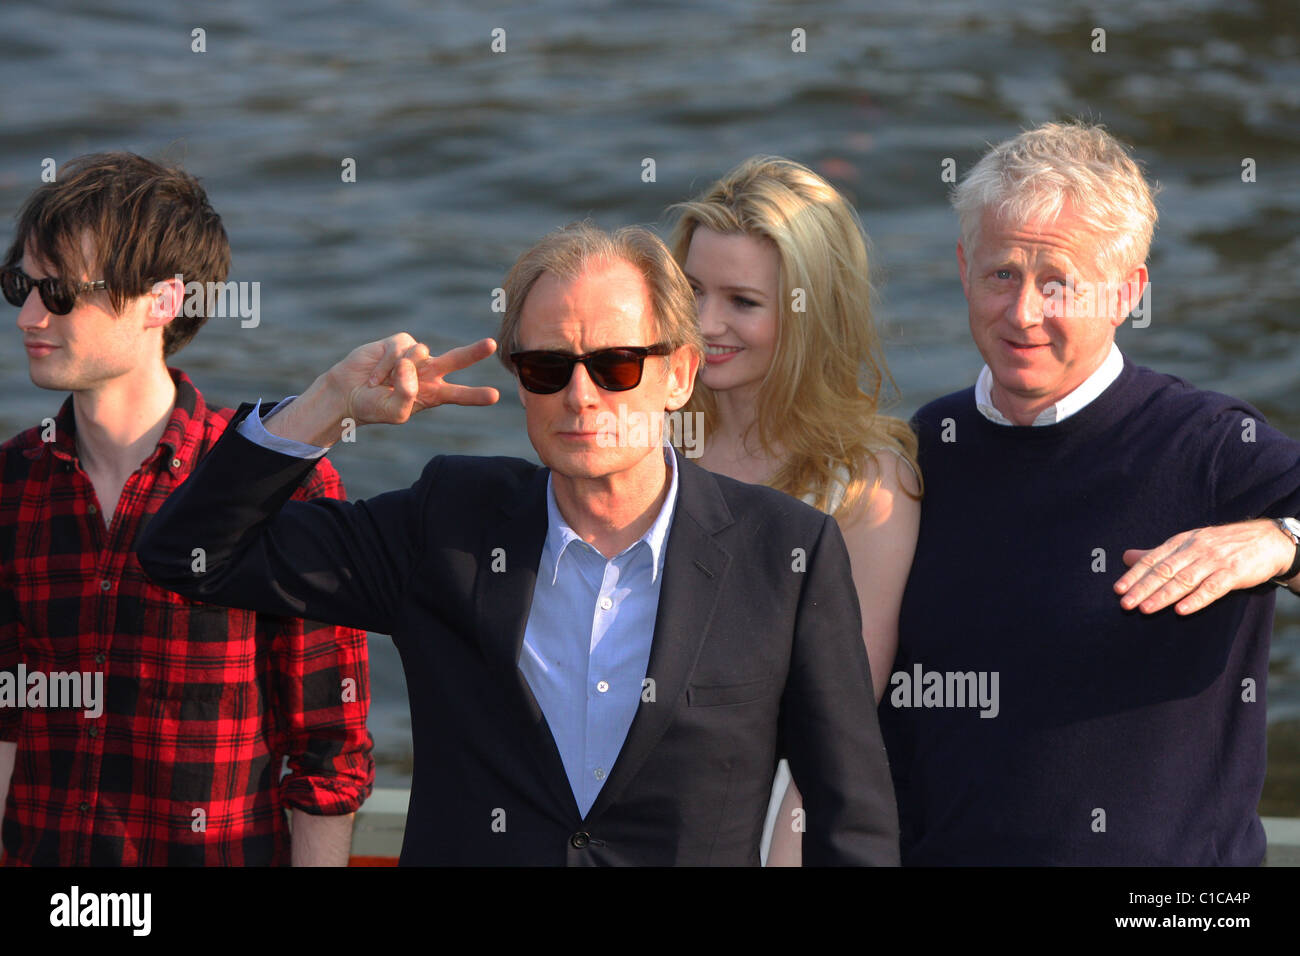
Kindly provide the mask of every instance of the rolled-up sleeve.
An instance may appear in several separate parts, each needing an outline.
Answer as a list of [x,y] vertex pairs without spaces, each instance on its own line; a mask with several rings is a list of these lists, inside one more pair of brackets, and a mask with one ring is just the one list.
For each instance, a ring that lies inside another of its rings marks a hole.
[[[342,815],[356,811],[372,791],[374,775],[371,737],[368,731],[369,685],[367,633],[362,630],[333,626],[311,621],[267,618],[268,625],[277,628],[272,643],[273,679],[281,750],[287,757],[287,773],[279,782],[283,803],[313,815]],[[300,501],[317,497],[346,498],[342,483],[332,466],[322,461],[293,496]]]

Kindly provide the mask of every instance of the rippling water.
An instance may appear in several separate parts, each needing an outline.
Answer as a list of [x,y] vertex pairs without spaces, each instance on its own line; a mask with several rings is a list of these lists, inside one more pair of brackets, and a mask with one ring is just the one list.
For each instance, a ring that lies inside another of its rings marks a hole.
[[[953,253],[956,231],[939,174],[944,157],[966,169],[986,144],[1064,114],[1097,118],[1133,145],[1163,188],[1152,266],[1154,317],[1149,329],[1121,329],[1119,344],[1138,361],[1249,400],[1289,434],[1300,436],[1300,381],[1296,378],[1300,296],[1300,37],[1295,2],[1062,2],[1034,9],[1021,1],[953,2],[931,10],[906,1],[789,3],[475,3],[470,10],[429,9],[414,0],[256,3],[236,0],[195,15],[159,1],[6,3],[0,58],[0,210],[7,219],[38,181],[41,160],[118,147],[178,159],[203,179],[233,241],[234,279],[261,282],[262,323],[254,329],[215,319],[177,359],[214,403],[295,392],[353,346],[404,328],[439,348],[494,332],[491,293],[516,255],[546,230],[587,215],[603,226],[664,222],[662,211],[753,152],[781,153],[815,166],[855,199],[875,245],[884,328],[903,413],[972,380],[981,363],[968,337]],[[495,409],[440,409],[401,429],[373,429],[333,458],[355,497],[411,482],[435,451],[532,456],[507,374],[493,363],[476,378],[504,389]],[[1270,774],[1263,810],[1300,816],[1300,602],[1282,596],[1270,672]],[[373,723],[384,786],[410,783],[409,727],[402,673],[388,640],[373,637]],[[33,388],[14,332],[0,358],[0,435],[17,433],[57,407],[59,397]],[[806,53],[791,52],[791,30],[806,30]],[[1241,182],[1244,157],[1256,160],[1257,182]],[[506,52],[489,51],[493,29],[505,29]],[[341,182],[343,159],[356,160],[357,182]],[[642,159],[655,159],[656,182],[642,183]],[[191,52],[193,29],[205,30],[206,53]],[[1106,52],[1091,52],[1096,28],[1105,31]]]

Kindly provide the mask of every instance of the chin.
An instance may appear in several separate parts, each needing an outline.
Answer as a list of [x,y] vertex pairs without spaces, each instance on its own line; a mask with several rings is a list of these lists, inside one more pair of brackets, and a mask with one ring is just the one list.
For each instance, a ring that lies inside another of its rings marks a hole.
[[76,391],[81,387],[74,377],[66,375],[61,375],[51,370],[31,368],[28,373],[33,384],[42,389],[61,391]]
[[551,448],[539,456],[544,464],[557,474],[573,478],[597,478],[619,470],[619,463],[610,460],[605,449],[584,450],[580,449],[559,449]]
[[698,380],[713,391],[720,392],[727,391],[745,384],[749,381],[748,377],[735,375],[730,368],[723,368],[712,370],[706,368],[696,375]]
[[632,449],[615,447],[552,451],[542,460],[554,473],[577,479],[596,479],[629,472],[636,468],[653,449]]
[[1002,367],[993,369],[995,382],[1005,391],[1020,394],[1035,394],[1045,389],[1044,376],[1037,374],[1031,369]]

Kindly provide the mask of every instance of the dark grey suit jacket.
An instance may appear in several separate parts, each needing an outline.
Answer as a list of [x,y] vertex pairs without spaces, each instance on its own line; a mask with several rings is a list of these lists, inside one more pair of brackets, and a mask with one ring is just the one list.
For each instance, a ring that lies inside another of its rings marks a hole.
[[[516,458],[434,457],[414,486],[358,502],[287,500],[314,463],[263,449],[235,432],[250,406],[243,406],[220,442],[154,517],[137,542],[139,562],[160,583],[193,599],[391,633],[403,660],[411,706],[415,766],[402,864],[755,864],[776,760],[787,755],[804,800],[803,854],[806,864],[897,864],[898,828],[892,785],[879,731],[847,552],[834,520],[779,492],[713,475],[678,456],[679,496],[669,536],[645,691],[620,755],[590,813],[580,816],[557,748],[518,663],[546,528],[546,469]],[[193,549],[204,548],[206,571],[193,572]]]

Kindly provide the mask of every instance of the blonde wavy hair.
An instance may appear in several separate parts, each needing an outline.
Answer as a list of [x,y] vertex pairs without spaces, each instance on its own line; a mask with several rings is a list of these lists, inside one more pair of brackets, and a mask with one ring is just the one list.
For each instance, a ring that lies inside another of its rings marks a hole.
[[[755,435],[764,453],[774,457],[774,446],[783,448],[783,463],[768,484],[796,498],[811,494],[817,508],[827,512],[838,465],[848,471],[849,483],[835,514],[847,513],[860,502],[869,500],[881,483],[880,448],[894,448],[918,473],[916,437],[906,422],[880,413],[883,385],[894,388],[872,317],[872,291],[866,235],[852,206],[822,178],[800,163],[779,157],[757,156],[743,162],[696,198],[669,208],[681,212],[668,242],[675,259],[684,265],[694,231],[701,226],[723,234],[745,234],[773,241],[781,257],[776,351],[759,391]],[[715,395],[699,381],[685,410],[702,412],[706,436],[718,413]],[[805,311],[794,313],[794,289],[802,289]],[[867,463],[875,463],[877,476],[868,488]]]

